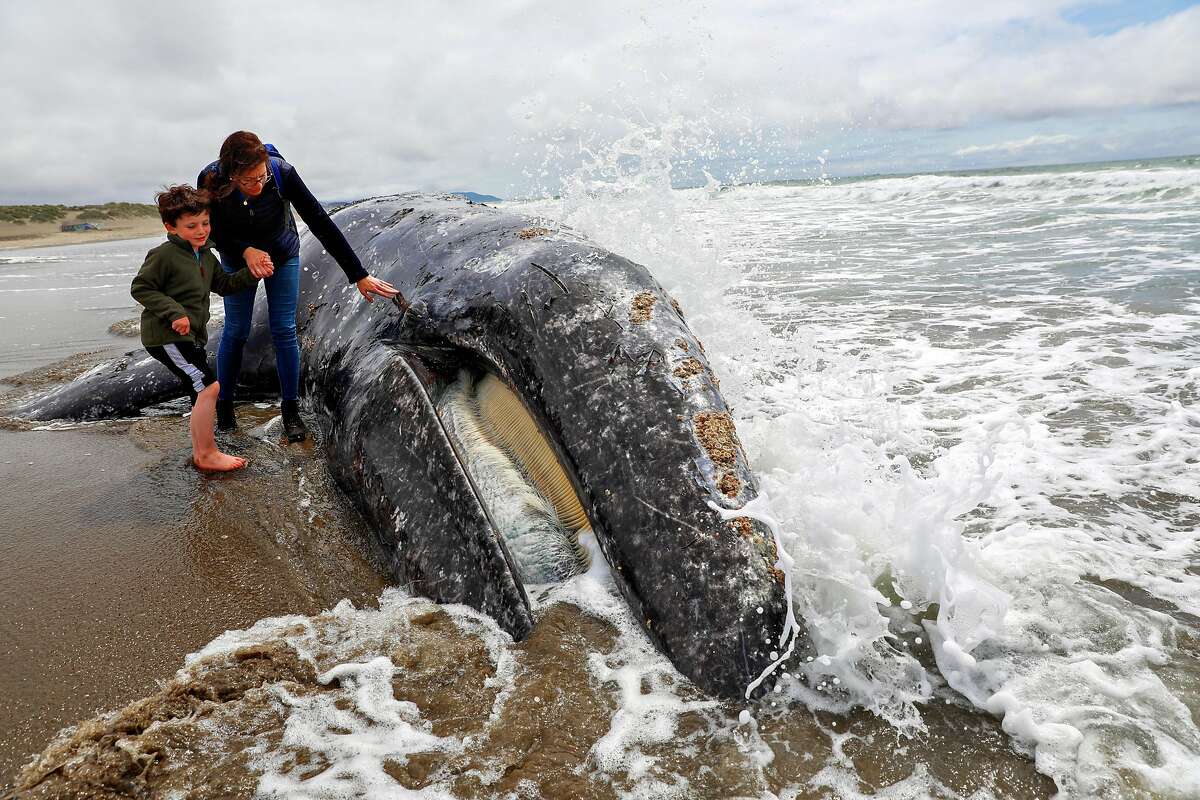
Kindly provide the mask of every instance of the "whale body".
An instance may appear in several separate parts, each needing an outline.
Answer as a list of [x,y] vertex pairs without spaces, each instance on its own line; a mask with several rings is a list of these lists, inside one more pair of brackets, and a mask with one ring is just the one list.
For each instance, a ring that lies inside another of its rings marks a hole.
[[[543,574],[530,568],[543,528],[562,528],[549,552],[553,570],[569,572],[581,530],[594,537],[618,588],[647,634],[680,672],[708,693],[736,699],[758,694],[787,637],[793,650],[806,634],[791,622],[775,539],[763,523],[734,513],[757,495],[756,483],[701,343],[686,324],[682,310],[645,268],[561,227],[455,197],[408,194],[363,200],[333,215],[369,272],[396,285],[408,302],[364,304],[314,237],[304,236],[298,324],[304,397],[317,419],[334,477],[368,521],[389,556],[392,576],[407,590],[443,602],[465,603],[489,615],[519,641],[535,624],[525,586]],[[141,351],[99,367],[15,412],[30,419],[97,418],[135,414],[139,408],[183,394],[174,378]],[[265,314],[257,310],[238,392],[272,392],[275,368]],[[524,511],[541,522],[521,528]],[[509,492],[503,480],[529,484]]]

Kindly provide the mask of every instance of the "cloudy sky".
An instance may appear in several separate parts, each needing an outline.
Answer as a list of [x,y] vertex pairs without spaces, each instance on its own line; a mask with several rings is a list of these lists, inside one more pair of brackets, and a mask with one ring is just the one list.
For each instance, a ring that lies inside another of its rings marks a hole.
[[940,170],[1200,153],[1200,3],[1169,0],[819,0],[607,1],[589,9],[574,1],[503,0],[443,2],[87,2],[3,0],[0,17],[0,203],[144,201],[163,183],[191,180],[233,129],[252,129],[279,146],[323,200],[405,190],[471,190],[511,197],[555,190],[560,174],[613,139],[641,129],[672,142],[678,182],[692,182],[705,169],[721,180]]

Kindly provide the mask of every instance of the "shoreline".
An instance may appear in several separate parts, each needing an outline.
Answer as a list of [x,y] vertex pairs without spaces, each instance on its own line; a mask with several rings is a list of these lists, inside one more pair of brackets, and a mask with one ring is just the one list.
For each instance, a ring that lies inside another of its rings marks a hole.
[[122,224],[93,231],[65,232],[58,229],[58,223],[49,224],[42,230],[33,230],[33,225],[19,226],[23,228],[32,228],[27,232],[10,223],[3,223],[0,232],[0,252],[79,244],[87,244],[138,239],[163,234],[163,225],[159,219],[146,217],[122,222]]

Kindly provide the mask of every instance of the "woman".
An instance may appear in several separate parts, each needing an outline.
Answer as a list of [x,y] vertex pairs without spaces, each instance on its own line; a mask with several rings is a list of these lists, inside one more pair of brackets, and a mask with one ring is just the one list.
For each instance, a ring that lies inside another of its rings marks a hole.
[[[307,433],[298,413],[300,356],[296,330],[296,315],[299,293],[299,239],[291,210],[292,206],[368,302],[376,295],[390,299],[399,293],[392,285],[369,275],[339,229],[302,181],[294,167],[270,152],[255,133],[241,131],[231,134],[222,144],[219,160],[202,170],[197,184],[213,193],[212,238],[222,257],[222,268],[232,274],[245,265],[256,277],[265,278],[270,328],[281,390],[283,424],[289,442],[303,441]],[[218,351],[217,366],[220,393],[216,408],[218,430],[236,428],[233,399],[242,361],[242,351],[249,335],[256,287],[224,298],[225,326]]]

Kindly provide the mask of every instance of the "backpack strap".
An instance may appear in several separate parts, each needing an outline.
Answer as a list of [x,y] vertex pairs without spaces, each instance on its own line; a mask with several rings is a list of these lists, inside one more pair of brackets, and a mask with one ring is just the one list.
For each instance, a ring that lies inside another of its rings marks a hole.
[[281,170],[279,164],[280,159],[272,157],[268,159],[269,163],[269,167],[272,173],[274,179],[276,191],[283,200]]
[[290,202],[283,196],[281,165],[284,160],[277,148],[272,143],[264,143],[264,147],[268,153],[268,162],[273,178],[276,192],[284,206],[284,225],[295,232],[296,225]]
[[275,182],[276,193],[283,199],[282,180],[280,164],[284,159],[278,149],[272,143],[264,143],[264,148],[268,154],[268,163]]

